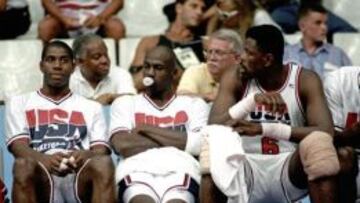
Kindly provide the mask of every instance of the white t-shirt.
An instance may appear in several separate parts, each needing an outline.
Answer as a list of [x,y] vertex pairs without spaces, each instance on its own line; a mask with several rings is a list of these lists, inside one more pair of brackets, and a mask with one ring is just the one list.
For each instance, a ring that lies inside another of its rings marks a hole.
[[9,147],[15,141],[19,139],[28,139],[32,148],[37,151],[44,153],[48,151],[57,149],[62,150],[84,149],[86,150],[95,145],[101,145],[108,146],[108,139],[106,126],[101,105],[96,102],[87,99],[81,96],[71,93],[71,92],[59,100],[54,100],[44,95],[39,91],[37,91],[11,98],[6,104],[5,119],[6,117],[6,142]]
[[106,93],[121,94],[135,94],[136,92],[133,82],[132,78],[129,72],[125,70],[118,67],[111,67],[108,75],[99,83],[95,89],[91,86],[87,80],[82,75],[79,67],[77,67],[75,71],[71,76],[70,81],[70,88],[73,92],[81,95],[87,98],[95,99],[101,95]]

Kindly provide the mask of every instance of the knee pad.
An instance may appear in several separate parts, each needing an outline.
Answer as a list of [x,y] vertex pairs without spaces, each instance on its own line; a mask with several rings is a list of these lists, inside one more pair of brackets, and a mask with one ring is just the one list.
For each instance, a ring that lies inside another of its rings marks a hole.
[[336,150],[333,144],[333,138],[328,134],[324,132],[319,131],[315,131],[308,135],[300,142],[299,146],[299,150],[300,156],[305,172],[308,176],[308,180],[314,180],[323,177],[336,175],[340,170],[340,164],[337,155]]

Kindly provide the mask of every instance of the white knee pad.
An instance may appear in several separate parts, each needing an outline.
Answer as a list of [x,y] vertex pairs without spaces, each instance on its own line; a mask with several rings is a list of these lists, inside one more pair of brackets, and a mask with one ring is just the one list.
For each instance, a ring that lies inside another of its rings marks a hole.
[[333,144],[333,138],[328,134],[324,132],[318,131],[314,131],[301,141],[299,147],[301,160],[305,171],[308,176],[308,180],[314,180],[322,177],[336,175],[340,170],[340,164],[337,155],[336,150]]

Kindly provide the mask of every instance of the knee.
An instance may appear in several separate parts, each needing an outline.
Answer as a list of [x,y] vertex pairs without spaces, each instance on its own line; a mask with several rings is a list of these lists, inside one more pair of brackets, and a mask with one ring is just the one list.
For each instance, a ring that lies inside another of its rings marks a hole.
[[118,40],[124,37],[125,37],[125,33],[126,31],[125,26],[122,21],[119,18],[113,17],[111,18],[105,22],[104,26],[106,37],[110,37],[115,39]]
[[35,160],[23,158],[17,158],[14,163],[13,171],[14,179],[15,183],[20,184],[25,184],[30,181],[34,177],[36,169],[36,168],[38,164]]
[[112,160],[110,156],[97,156],[93,158],[92,158],[89,163],[88,165],[89,171],[92,173],[90,174],[96,176],[94,177],[99,177],[100,179],[105,180],[110,179],[108,178],[114,179],[114,166]]
[[340,173],[344,173],[348,174],[350,173],[353,175],[357,175],[358,171],[358,161],[356,153],[354,149],[350,147],[342,147],[338,149],[338,156],[340,164]]
[[308,180],[314,180],[321,177],[337,175],[340,170],[340,166],[338,158],[336,152],[336,150],[333,144],[333,140],[331,136],[325,132],[315,131],[307,136],[300,142],[299,149],[300,156],[302,164],[303,164],[304,170],[308,176]]
[[62,26],[58,21],[51,17],[48,16],[43,19],[43,20],[39,22],[38,26],[38,30],[39,38],[44,41],[49,41],[56,36],[61,29],[61,25]]

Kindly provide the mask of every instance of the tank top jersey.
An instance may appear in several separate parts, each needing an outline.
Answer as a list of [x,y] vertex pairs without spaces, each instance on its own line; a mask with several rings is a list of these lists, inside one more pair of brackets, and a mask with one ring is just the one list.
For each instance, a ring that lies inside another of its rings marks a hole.
[[[246,120],[253,122],[264,123],[283,123],[295,127],[300,126],[304,126],[305,118],[303,110],[301,104],[298,89],[299,91],[299,76],[301,71],[301,67],[294,63],[290,63],[284,66],[288,69],[288,75],[286,80],[283,86],[276,92],[280,93],[284,101],[285,101],[287,110],[283,115],[277,114],[273,115],[265,109],[265,105],[258,105],[253,112],[252,112],[247,116]],[[296,144],[292,143],[288,141],[278,140],[263,136],[259,135],[252,137],[246,136],[242,136],[243,140],[243,145],[244,149],[247,153],[268,154],[276,154],[295,151]],[[245,97],[249,94],[254,93],[263,93],[268,92],[262,88],[256,79],[253,79],[248,81],[243,97]]]
[[[165,46],[170,48],[174,50],[174,49],[179,47],[182,48],[186,48],[190,47],[193,51],[197,58],[200,62],[204,62],[205,60],[203,53],[203,49],[201,37],[197,36],[192,41],[184,43],[174,42],[170,40],[163,35],[160,35],[159,41],[157,45],[158,46]],[[179,67],[185,68],[180,65],[181,64],[177,58],[177,64],[181,66]]]

